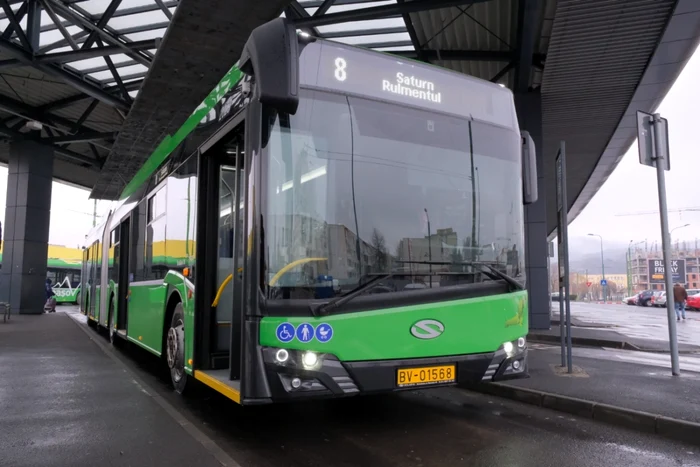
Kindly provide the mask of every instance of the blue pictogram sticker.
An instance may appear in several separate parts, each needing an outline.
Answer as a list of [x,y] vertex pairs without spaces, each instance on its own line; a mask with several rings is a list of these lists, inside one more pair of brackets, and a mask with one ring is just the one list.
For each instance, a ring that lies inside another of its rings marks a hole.
[[295,326],[288,322],[283,323],[279,324],[276,330],[276,335],[279,341],[286,343],[292,341],[295,335]]
[[322,343],[325,343],[331,340],[333,336],[333,330],[332,326],[327,323],[321,323],[316,327],[315,336],[318,341]]
[[313,339],[314,335],[314,327],[309,323],[304,322],[299,325],[296,330],[296,336],[299,341],[303,343],[308,343]]

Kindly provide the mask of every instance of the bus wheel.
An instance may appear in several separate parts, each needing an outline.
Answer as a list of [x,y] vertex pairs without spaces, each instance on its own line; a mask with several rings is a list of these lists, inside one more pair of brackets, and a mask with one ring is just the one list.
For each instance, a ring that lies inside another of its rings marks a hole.
[[182,304],[178,303],[175,308],[167,334],[166,347],[166,358],[168,366],[170,370],[171,378],[175,391],[180,394],[184,394],[187,380],[187,375],[184,368],[184,340],[185,336],[184,331],[184,316]]
[[[76,300],[75,302],[78,307],[80,307],[81,301],[81,292],[78,292],[76,296]],[[79,309],[79,310],[82,314],[82,310]]]

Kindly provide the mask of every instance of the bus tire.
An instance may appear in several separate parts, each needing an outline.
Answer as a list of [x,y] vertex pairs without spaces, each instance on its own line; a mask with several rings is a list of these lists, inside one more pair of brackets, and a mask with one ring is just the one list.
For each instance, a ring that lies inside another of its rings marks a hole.
[[184,319],[184,313],[181,301],[175,306],[167,332],[166,343],[166,360],[170,373],[173,386],[176,392],[180,394],[184,394],[186,387],[187,379],[187,375],[184,368],[185,364],[184,347],[185,338]]
[[[79,306],[77,307],[80,307],[81,301],[81,292],[78,292],[76,296],[76,299],[75,304]],[[82,310],[79,311],[82,313]]]

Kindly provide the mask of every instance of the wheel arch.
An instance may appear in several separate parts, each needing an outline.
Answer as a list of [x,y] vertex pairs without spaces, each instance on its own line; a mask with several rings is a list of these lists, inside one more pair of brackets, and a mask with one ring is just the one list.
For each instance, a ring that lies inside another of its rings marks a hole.
[[179,303],[183,303],[183,299],[178,289],[171,285],[169,287],[165,310],[163,317],[161,341],[161,354],[162,358],[165,358],[165,350],[167,335],[167,331],[169,327],[176,307]]

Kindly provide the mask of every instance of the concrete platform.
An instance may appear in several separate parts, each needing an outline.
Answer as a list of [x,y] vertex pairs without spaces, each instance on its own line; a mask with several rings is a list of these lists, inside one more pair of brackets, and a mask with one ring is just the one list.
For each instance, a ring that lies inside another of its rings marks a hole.
[[[196,439],[157,398],[141,385],[129,370],[112,357],[65,313],[38,315],[14,315],[9,323],[0,323],[0,465],[17,467],[122,465],[137,466],[218,466],[223,465],[206,446],[206,440]],[[93,339],[103,339],[95,333]]]
[[[572,344],[578,346],[603,347],[644,351],[649,352],[669,352],[669,345],[667,341],[634,337],[608,329],[602,329],[602,326],[594,327],[580,327],[572,324],[571,330]],[[552,322],[552,329],[532,331],[528,334],[528,341],[537,342],[556,344],[560,342],[560,334],[559,323]],[[693,354],[700,353],[700,346],[686,343],[678,343],[679,353],[686,354]]]
[[660,434],[675,439],[700,444],[700,411],[696,403],[700,386],[700,374],[687,372],[678,377],[671,376],[670,370],[662,370],[639,364],[578,357],[573,358],[575,370],[571,375],[560,367],[560,356],[552,352],[539,352],[535,350],[529,353],[530,378],[494,384],[477,384],[476,390],[611,423],[646,432]]

